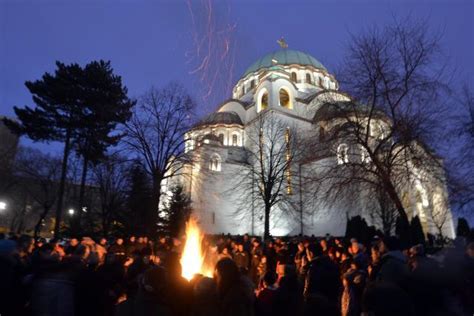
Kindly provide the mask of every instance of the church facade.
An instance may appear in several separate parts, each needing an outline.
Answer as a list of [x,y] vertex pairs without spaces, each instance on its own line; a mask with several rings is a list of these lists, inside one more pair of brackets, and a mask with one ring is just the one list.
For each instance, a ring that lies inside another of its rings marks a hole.
[[[180,184],[185,188],[191,198],[193,210],[205,232],[213,234],[225,233],[238,234],[248,233],[256,235],[263,235],[264,223],[263,206],[248,192],[261,189],[256,183],[253,189],[241,177],[249,177],[259,157],[255,153],[255,139],[266,134],[262,129],[262,118],[271,116],[296,133],[320,140],[339,119],[324,107],[328,100],[335,102],[349,101],[349,97],[340,91],[338,82],[319,61],[310,55],[296,50],[281,49],[259,59],[246,70],[233,89],[232,98],[224,102],[217,110],[206,117],[193,127],[186,136],[185,153],[191,157],[192,162],[184,166],[184,174],[168,180],[163,186],[164,194],[169,193],[173,185]],[[284,187],[278,195],[287,195],[288,202],[284,207],[276,203],[270,215],[270,231],[272,235],[279,236],[303,234],[321,236],[328,234],[339,236],[344,234],[347,218],[357,215],[363,216],[369,225],[381,226],[373,215],[373,208],[368,207],[372,197],[362,192],[358,193],[360,198],[349,201],[324,201],[325,196],[317,197],[311,184],[306,184],[305,175],[316,171],[324,165],[342,166],[350,158],[348,154],[351,144],[341,143],[333,145],[334,149],[309,162],[286,169]],[[409,218],[418,215],[425,232],[437,235],[437,230],[433,222],[433,209],[446,215],[442,228],[444,236],[454,238],[453,220],[449,208],[447,192],[444,182],[433,179],[427,182],[414,182],[414,186],[403,191],[403,199]],[[372,122],[374,133],[383,133],[390,125],[385,118]],[[357,156],[364,161],[364,152],[358,151]],[[284,135],[280,146],[284,149]],[[318,147],[317,141],[313,146]]]

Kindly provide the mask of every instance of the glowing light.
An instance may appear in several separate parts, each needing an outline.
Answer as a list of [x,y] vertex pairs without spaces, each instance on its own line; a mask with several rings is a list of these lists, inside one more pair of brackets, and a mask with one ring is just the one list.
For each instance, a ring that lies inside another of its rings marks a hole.
[[212,278],[212,272],[208,269],[204,269],[204,255],[201,246],[203,235],[199,227],[197,222],[195,218],[191,218],[186,224],[186,240],[183,252],[181,258],[180,262],[182,266],[182,276],[188,280],[190,280],[197,274],[201,274]]
[[0,204],[0,209],[1,211],[5,210],[7,206],[6,202],[1,201]]
[[74,215],[74,211],[75,213],[74,209],[69,209],[68,211],[69,215]]

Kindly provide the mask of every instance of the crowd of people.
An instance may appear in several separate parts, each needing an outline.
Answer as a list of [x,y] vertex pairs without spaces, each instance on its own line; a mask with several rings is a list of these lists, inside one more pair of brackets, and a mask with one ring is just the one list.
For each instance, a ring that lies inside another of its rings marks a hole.
[[30,315],[53,316],[77,315],[158,316],[271,316],[340,315],[344,316],[375,315],[474,315],[474,243],[459,239],[435,256],[426,255],[423,245],[402,248],[397,237],[375,237],[370,243],[364,244],[355,239],[300,237],[271,239],[263,241],[258,237],[242,236],[208,236],[203,240],[204,264],[212,270],[213,276],[196,275],[190,280],[183,278],[180,260],[184,239],[161,237],[154,241],[144,237],[136,237],[93,240],[87,237],[64,240],[34,240],[31,236],[0,235],[0,315]]

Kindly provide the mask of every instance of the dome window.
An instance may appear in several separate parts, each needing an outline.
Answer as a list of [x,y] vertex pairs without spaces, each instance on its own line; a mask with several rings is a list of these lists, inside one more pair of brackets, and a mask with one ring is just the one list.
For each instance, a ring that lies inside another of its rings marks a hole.
[[269,95],[267,90],[266,89],[262,89],[259,94],[259,98],[257,100],[257,112],[259,112],[265,110],[268,106]]
[[252,80],[251,80],[250,84],[250,88],[251,90],[255,88],[255,79],[254,79]]
[[238,146],[238,136],[237,134],[233,134],[232,137],[232,146]]
[[221,159],[219,155],[217,154],[213,154],[211,157],[209,164],[209,169],[212,171],[217,171],[217,172],[221,171]]
[[297,81],[297,76],[296,72],[292,72],[291,75],[291,81],[296,83]]
[[218,136],[219,141],[222,145],[224,142],[224,134],[222,133],[221,132]]
[[282,88],[281,90],[280,88],[279,94],[280,106],[284,107],[288,109],[292,109],[292,105],[289,92],[286,89]]
[[320,126],[319,131],[319,141],[321,142],[325,141],[325,128],[322,126]]
[[306,83],[311,84],[312,84],[312,80],[311,75],[310,73],[306,73]]
[[322,88],[324,88],[323,79],[322,77],[319,77],[319,86]]
[[339,165],[344,164],[349,162],[349,158],[348,155],[349,147],[346,145],[348,144],[341,143],[337,148],[337,162]]

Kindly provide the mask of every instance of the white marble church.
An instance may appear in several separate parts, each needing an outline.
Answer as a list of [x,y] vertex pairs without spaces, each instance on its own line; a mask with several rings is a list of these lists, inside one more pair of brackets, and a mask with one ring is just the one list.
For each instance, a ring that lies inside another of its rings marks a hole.
[[[248,68],[233,88],[232,98],[226,101],[213,113],[209,115],[188,132],[185,150],[187,154],[195,158],[193,163],[185,166],[185,175],[174,178],[163,184],[163,190],[168,193],[171,186],[179,183],[185,187],[191,198],[193,209],[203,229],[208,233],[216,234],[221,233],[263,235],[263,209],[254,203],[242,201],[244,195],[234,180],[248,167],[247,152],[253,148],[249,143],[249,134],[258,122],[258,118],[268,112],[295,126],[303,133],[311,132],[316,135],[321,132],[321,122],[330,127],[332,118],[330,113],[322,108],[322,104],[330,98],[334,100],[348,100],[347,96],[339,91],[339,85],[334,76],[317,60],[307,53],[288,49],[280,49],[259,59]],[[300,234],[321,236],[328,234],[336,236],[344,234],[348,216],[362,215],[369,224],[377,224],[364,206],[364,198],[349,204],[339,205],[321,202],[314,198],[312,191],[303,187],[292,192],[295,208],[295,212],[288,212],[282,209],[271,212],[270,231],[273,236],[295,235]],[[444,183],[431,183],[428,188],[425,184],[417,183],[414,188],[407,190],[403,197],[409,217],[416,215],[420,217],[425,233],[438,234],[432,222],[432,209],[443,207],[449,215],[442,229],[445,236],[455,237],[452,218],[447,201],[447,193]],[[346,158],[343,151],[348,149],[346,144],[340,144],[335,154],[321,157],[326,163],[341,164]],[[381,120],[379,132],[383,132],[383,124]],[[304,168],[298,171],[305,173]],[[315,161],[315,165],[321,162]]]

